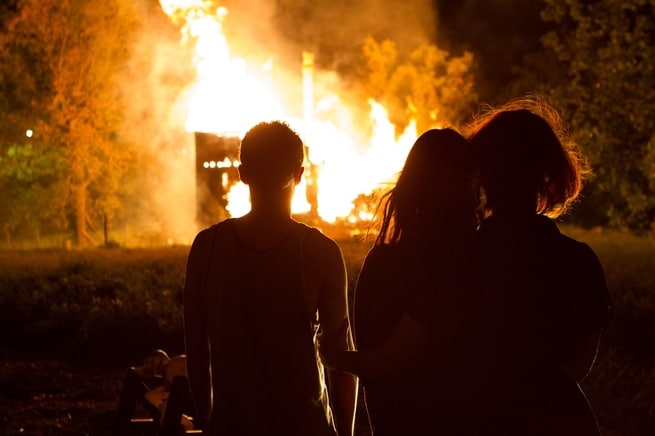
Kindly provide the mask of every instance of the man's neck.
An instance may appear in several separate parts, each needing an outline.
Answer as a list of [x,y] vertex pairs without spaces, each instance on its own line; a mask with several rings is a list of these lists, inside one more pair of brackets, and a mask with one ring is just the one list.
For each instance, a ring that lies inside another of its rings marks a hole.
[[236,220],[235,229],[237,238],[247,247],[252,249],[261,250],[267,249],[276,246],[282,241],[286,239],[296,226],[296,221],[291,218],[290,214],[273,213],[257,213],[251,210],[251,212]]
[[253,220],[272,221],[270,220],[281,222],[287,221],[291,219],[291,205],[294,189],[288,189],[271,192],[265,192],[253,191],[252,188],[250,192],[251,204],[251,211],[249,214]]
[[296,223],[291,216],[291,193],[283,192],[278,192],[274,195],[269,193],[254,193],[255,195],[251,192],[251,211],[247,214],[237,220],[237,235],[242,242],[248,247],[258,249],[264,249],[275,245],[286,238]]
[[250,212],[244,217],[252,225],[260,225],[265,224],[267,228],[277,225],[284,225],[291,221],[292,221],[290,208],[258,208],[252,207]]

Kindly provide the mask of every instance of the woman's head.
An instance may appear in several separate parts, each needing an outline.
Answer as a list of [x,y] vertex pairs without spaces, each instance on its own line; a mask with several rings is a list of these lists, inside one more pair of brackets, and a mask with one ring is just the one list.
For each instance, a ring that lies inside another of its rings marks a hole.
[[481,116],[475,121],[470,138],[471,149],[479,171],[479,181],[484,201],[484,213],[488,215],[500,212],[523,213],[538,213],[553,217],[561,216],[576,199],[582,187],[583,176],[586,171],[586,163],[575,150],[575,143],[569,140],[562,129],[561,121],[557,113],[551,106],[540,100],[517,100]]
[[457,233],[458,228],[474,229],[476,224],[475,210],[476,204],[471,181],[471,166],[468,143],[463,136],[451,129],[431,129],[422,134],[415,142],[406,159],[405,164],[394,187],[382,199],[383,215],[381,227],[377,240],[378,244],[399,242],[401,240],[416,238],[431,238],[431,234],[442,232]]

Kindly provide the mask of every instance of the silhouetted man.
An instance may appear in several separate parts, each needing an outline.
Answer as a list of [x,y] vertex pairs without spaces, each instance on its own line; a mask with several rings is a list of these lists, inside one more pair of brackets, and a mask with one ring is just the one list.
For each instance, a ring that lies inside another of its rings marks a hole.
[[257,124],[243,137],[240,154],[240,178],[250,189],[252,210],[242,218],[228,219],[200,232],[192,245],[188,260],[184,296],[184,317],[188,376],[203,428],[208,435],[289,435],[310,436],[333,435],[352,435],[357,391],[357,379],[346,373],[328,370],[326,387],[323,367],[315,351],[315,337],[319,328],[324,336],[337,337],[346,348],[351,342],[347,305],[347,283],[345,265],[338,245],[318,230],[295,221],[291,216],[291,202],[295,187],[302,179],[304,153],[301,138],[283,122]]

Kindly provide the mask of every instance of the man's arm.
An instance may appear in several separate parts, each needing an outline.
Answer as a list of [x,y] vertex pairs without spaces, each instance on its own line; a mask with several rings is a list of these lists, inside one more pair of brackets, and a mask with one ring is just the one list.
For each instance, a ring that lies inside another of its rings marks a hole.
[[[347,285],[347,273],[341,252],[337,244],[328,238],[322,237],[315,253],[320,253],[319,263],[324,269],[324,278],[321,284],[318,305],[320,327],[323,336],[328,338],[345,349],[353,349],[353,343],[348,314]],[[356,376],[343,371],[328,369],[327,374],[329,396],[338,436],[352,436],[354,429],[355,410],[357,401],[358,383]]]
[[424,330],[405,312],[404,312],[396,328],[389,339],[379,347],[367,350],[347,351],[337,343],[323,336],[319,337],[319,353],[325,365],[330,368],[335,368],[363,377],[377,377],[397,374],[402,371],[410,370],[414,367],[421,354],[425,349],[427,341]]
[[357,398],[358,382],[357,378],[353,375],[343,371],[326,368],[330,402],[338,436],[349,436],[353,435]]
[[204,288],[211,247],[212,232],[206,230],[198,234],[192,245],[187,261],[186,274],[184,288],[184,330],[187,361],[187,371],[190,388],[197,410],[200,427],[205,429],[211,409],[211,385],[209,345],[206,328],[204,312]]

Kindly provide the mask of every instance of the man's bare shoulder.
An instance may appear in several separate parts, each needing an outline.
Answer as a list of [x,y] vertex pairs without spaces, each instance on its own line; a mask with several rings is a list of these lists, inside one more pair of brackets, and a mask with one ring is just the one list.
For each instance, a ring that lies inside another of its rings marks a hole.
[[201,249],[206,249],[210,248],[214,240],[215,239],[222,236],[225,232],[229,231],[230,224],[227,222],[230,220],[225,220],[202,230],[196,235],[192,244],[192,251],[194,248]]
[[228,231],[228,226],[224,222],[213,225],[200,231],[196,236],[190,248],[187,263],[187,268],[188,272],[194,274],[195,268],[201,265],[205,265],[209,257],[220,239],[221,234]]
[[319,257],[334,256],[342,257],[341,249],[335,240],[326,235],[318,228],[310,227],[305,238],[305,245],[306,254],[313,256],[315,255]]
[[212,228],[213,230],[213,227],[209,227],[202,230],[196,235],[192,244],[192,246],[204,246],[208,245],[209,242],[213,233]]

